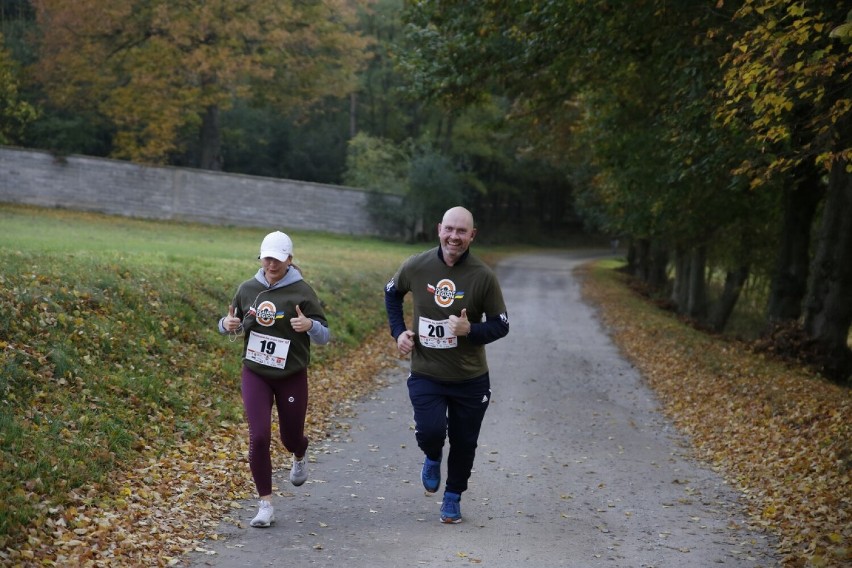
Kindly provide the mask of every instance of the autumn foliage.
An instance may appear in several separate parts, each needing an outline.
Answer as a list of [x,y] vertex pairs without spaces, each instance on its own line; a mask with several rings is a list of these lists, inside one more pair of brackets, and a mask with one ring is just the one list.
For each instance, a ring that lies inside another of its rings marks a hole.
[[595,303],[618,344],[660,398],[665,412],[693,442],[696,457],[708,463],[744,495],[754,525],[778,535],[785,567],[841,567],[852,561],[852,468],[852,394],[850,390],[827,381],[805,367],[762,353],[755,353],[743,343],[727,341],[694,329],[670,312],[663,311],[625,285],[626,275],[600,268],[587,269],[584,290],[585,297]]
[[181,2],[154,0],[122,0],[110,2],[95,0],[33,0],[40,32],[40,55],[33,72],[54,105],[60,108],[97,111],[116,127],[113,156],[142,162],[165,163],[178,148],[181,133],[187,129],[216,137],[216,114],[231,107],[237,100],[262,101],[288,114],[305,108],[325,96],[338,96],[356,88],[355,77],[367,41],[349,28],[355,21],[357,4],[343,0],[324,0],[317,2],[291,2],[286,0]]

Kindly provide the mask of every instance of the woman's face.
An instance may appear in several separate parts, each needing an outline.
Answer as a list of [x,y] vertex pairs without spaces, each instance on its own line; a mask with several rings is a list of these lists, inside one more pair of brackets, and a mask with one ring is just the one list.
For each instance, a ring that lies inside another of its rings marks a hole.
[[292,262],[292,255],[285,262],[272,257],[265,257],[261,259],[262,266],[266,279],[271,286],[283,278]]

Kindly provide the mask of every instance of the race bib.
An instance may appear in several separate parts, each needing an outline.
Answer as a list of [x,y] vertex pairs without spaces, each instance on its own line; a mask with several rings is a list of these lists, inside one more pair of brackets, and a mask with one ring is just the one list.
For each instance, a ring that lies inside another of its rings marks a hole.
[[284,369],[291,340],[283,339],[252,331],[249,335],[246,352],[246,359],[250,360],[263,365],[275,368]]
[[433,320],[423,317],[419,318],[419,341],[422,346],[430,348],[441,349],[455,348],[458,343],[458,338],[449,331],[449,320]]

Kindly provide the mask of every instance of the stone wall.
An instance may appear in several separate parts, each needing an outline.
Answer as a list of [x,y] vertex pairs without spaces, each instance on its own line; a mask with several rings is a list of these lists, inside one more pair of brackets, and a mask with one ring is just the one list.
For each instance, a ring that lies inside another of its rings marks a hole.
[[375,235],[379,232],[365,208],[370,192],[352,188],[289,180],[171,167],[145,166],[117,160],[79,156],[56,157],[48,152],[0,146],[0,202],[72,209],[143,218],[243,226],[325,231],[338,234]]

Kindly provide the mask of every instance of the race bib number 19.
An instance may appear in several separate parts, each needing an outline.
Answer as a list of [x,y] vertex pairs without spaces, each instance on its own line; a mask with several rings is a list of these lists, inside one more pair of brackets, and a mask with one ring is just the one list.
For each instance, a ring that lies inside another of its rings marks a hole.
[[284,369],[290,344],[290,340],[283,339],[252,331],[249,336],[246,352],[246,359],[259,363],[263,365],[275,368]]
[[458,341],[457,336],[453,335],[449,329],[449,320],[441,320],[439,321],[421,317],[419,321],[419,341],[422,346],[430,348],[441,349],[456,348]]

